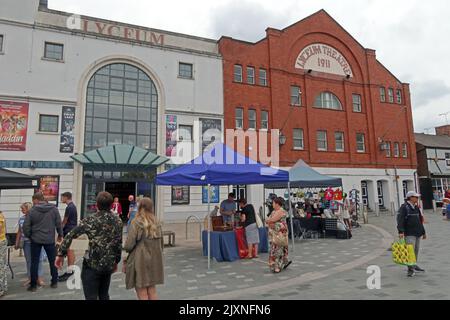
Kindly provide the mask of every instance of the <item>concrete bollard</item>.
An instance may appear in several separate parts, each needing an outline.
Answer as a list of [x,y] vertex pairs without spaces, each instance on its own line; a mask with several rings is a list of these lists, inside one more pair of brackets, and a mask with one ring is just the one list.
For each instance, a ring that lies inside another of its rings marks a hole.
[[437,204],[436,200],[432,200],[433,212],[436,213],[437,211]]

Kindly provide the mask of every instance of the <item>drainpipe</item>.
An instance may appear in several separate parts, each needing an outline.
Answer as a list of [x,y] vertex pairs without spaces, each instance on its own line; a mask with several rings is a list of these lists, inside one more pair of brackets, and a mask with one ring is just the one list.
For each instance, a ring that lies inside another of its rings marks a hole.
[[394,166],[395,174],[395,181],[397,196],[397,201],[398,207],[399,209],[401,205],[400,200],[400,194],[398,182],[398,175],[397,166]]

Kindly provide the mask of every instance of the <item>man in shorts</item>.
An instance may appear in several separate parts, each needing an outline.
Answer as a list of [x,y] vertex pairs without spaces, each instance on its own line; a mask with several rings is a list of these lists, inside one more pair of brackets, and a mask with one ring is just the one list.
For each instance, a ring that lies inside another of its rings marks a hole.
[[[62,193],[62,201],[66,206],[64,218],[62,224],[64,237],[78,225],[78,218],[77,209],[75,205],[72,200],[72,193],[68,192]],[[63,282],[67,281],[74,273],[73,267],[75,263],[75,255],[74,250],[68,250],[67,255],[67,271],[63,275],[59,276],[58,281]]]

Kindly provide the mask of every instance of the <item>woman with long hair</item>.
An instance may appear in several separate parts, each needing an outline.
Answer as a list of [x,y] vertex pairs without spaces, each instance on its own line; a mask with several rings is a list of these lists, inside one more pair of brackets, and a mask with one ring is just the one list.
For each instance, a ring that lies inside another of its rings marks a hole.
[[273,210],[266,222],[269,228],[270,253],[269,254],[269,266],[271,271],[275,273],[279,273],[286,268],[293,262],[288,260],[288,229],[286,219],[287,214],[283,207],[284,199],[280,198],[273,199]]
[[140,200],[137,213],[130,225],[126,242],[124,249],[129,253],[128,257],[124,262],[126,277],[126,289],[135,289],[139,300],[157,300],[156,285],[164,284],[163,248],[162,228],[155,215],[153,201],[149,198],[144,198]]
[[[27,286],[31,283],[31,274],[30,270],[31,266],[31,240],[25,236],[23,231],[23,227],[26,217],[31,209],[33,204],[29,202],[24,202],[20,207],[22,215],[19,219],[18,225],[18,229],[16,239],[15,250],[22,249],[24,253],[26,264],[27,274],[28,280],[22,285]],[[45,259],[45,251],[46,250],[42,249],[39,261],[38,272],[38,286],[44,286],[45,284],[42,278],[43,276],[43,268],[42,264]]]

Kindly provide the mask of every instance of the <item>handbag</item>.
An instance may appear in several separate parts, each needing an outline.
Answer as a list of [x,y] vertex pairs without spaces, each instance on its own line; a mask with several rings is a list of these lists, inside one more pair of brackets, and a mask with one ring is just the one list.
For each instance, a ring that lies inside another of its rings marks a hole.
[[407,244],[403,238],[392,244],[392,254],[393,262],[400,265],[411,266],[417,265],[416,264],[416,258],[414,248],[415,247],[411,244]]
[[264,225],[260,216],[258,215],[260,214],[255,214],[255,217],[258,230],[259,228],[263,228],[264,226]]
[[[272,243],[276,245],[277,246],[283,247],[287,247],[288,245],[288,237],[287,232],[282,232],[282,230],[286,228],[284,226],[282,223],[280,227],[279,226],[279,230],[280,231],[274,230],[278,228],[275,226],[275,229],[269,228],[269,234],[272,240]],[[276,225],[281,223],[278,222],[274,224]]]

